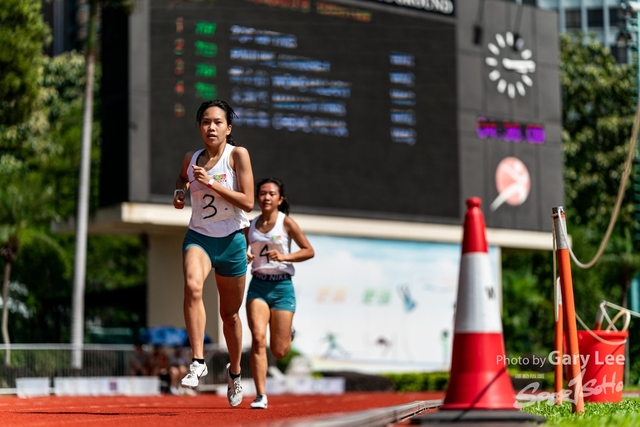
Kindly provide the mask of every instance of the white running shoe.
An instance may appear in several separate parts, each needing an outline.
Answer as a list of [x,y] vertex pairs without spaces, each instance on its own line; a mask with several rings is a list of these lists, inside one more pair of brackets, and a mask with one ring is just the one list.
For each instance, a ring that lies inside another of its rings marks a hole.
[[208,374],[206,363],[201,364],[197,361],[193,361],[189,367],[189,371],[185,377],[181,381],[181,386],[187,388],[195,388],[198,386],[200,378]]
[[267,395],[263,394],[258,394],[255,399],[251,404],[250,407],[254,409],[266,409],[268,406]]
[[241,383],[241,377],[239,376],[234,379],[231,378],[230,371],[230,362],[226,366],[226,372],[228,383],[228,388],[227,395],[229,403],[233,408],[237,406],[242,402],[243,396],[243,391]]

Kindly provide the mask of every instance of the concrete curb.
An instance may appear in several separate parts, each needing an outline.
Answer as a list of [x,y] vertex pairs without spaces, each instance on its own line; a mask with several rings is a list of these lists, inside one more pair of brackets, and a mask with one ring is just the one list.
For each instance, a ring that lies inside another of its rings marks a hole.
[[340,415],[291,421],[283,424],[279,422],[278,426],[283,427],[372,427],[383,427],[395,424],[414,416],[428,409],[435,409],[442,405],[443,400],[429,400],[427,401],[418,401],[405,404],[388,407],[349,413]]

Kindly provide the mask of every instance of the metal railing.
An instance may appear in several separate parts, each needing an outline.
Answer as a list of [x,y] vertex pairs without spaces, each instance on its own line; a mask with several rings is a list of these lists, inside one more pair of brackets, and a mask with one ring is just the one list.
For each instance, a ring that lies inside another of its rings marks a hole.
[[[56,377],[116,377],[129,375],[129,360],[134,351],[134,345],[87,344],[82,347],[82,369],[71,368],[72,352],[77,348],[70,344],[12,344],[8,346],[0,343],[0,394],[11,394],[16,392],[16,378],[36,377],[52,379]],[[225,369],[226,365],[229,361],[228,353],[216,344],[205,346],[205,359],[210,373],[201,380],[200,390],[212,390],[216,385],[226,384]],[[243,351],[241,364],[243,378],[251,378],[248,349]],[[8,366],[4,364],[7,348],[10,352],[10,362]],[[144,346],[145,350],[151,355],[152,346]],[[273,362],[273,358],[269,357],[270,366]],[[185,354],[189,353],[187,348]]]

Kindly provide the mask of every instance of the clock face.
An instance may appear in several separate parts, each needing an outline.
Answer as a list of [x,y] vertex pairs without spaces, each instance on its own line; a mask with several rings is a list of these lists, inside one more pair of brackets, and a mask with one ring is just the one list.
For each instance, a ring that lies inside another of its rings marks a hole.
[[536,65],[532,59],[532,52],[528,49],[524,49],[524,41],[521,37],[518,41],[512,32],[506,32],[504,35],[500,33],[495,35],[495,42],[490,42],[487,46],[489,53],[485,60],[486,63],[491,69],[488,76],[490,80],[496,84],[496,88],[499,93],[506,93],[510,99],[514,99],[517,95],[522,96],[526,96],[527,88],[533,86],[533,81],[529,75],[535,72]]

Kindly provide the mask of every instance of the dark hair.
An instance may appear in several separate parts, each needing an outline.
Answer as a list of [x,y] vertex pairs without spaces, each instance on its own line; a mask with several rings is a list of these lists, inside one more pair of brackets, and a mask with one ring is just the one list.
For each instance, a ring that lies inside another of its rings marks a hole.
[[[226,118],[228,125],[232,125],[234,120],[237,116],[232,107],[231,107],[224,101],[217,99],[203,102],[198,109],[196,113],[196,122],[199,127],[203,115],[206,110],[212,107],[217,107],[225,111]],[[227,143],[231,145],[237,145],[232,135],[230,133],[226,139]]]
[[256,186],[256,198],[258,194],[261,187],[266,184],[271,183],[275,184],[278,188],[280,195],[283,199],[282,203],[278,207],[279,210],[289,216],[290,208],[290,204],[288,199],[285,193],[284,183],[280,180],[276,178],[265,178],[260,180]]

